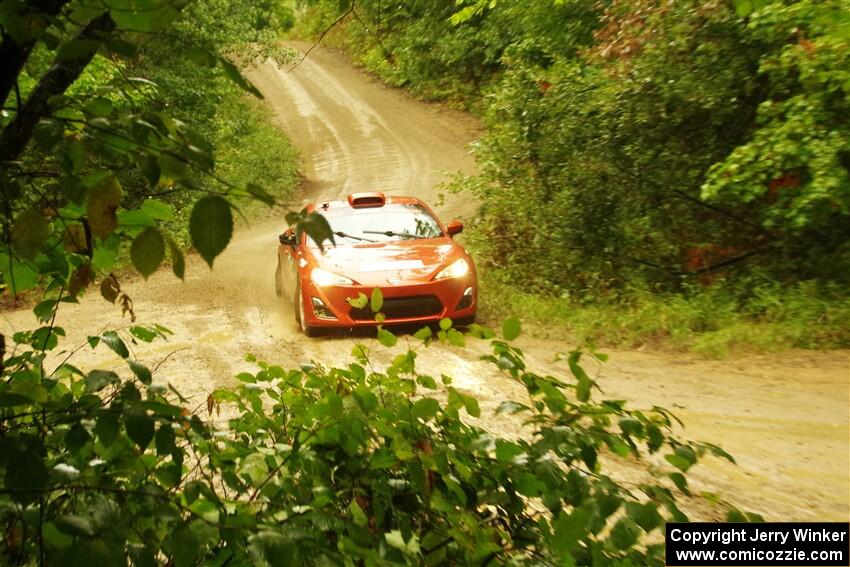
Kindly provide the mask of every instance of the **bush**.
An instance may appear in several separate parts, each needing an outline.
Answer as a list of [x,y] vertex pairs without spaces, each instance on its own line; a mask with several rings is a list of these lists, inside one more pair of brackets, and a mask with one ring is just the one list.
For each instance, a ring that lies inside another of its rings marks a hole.
[[[528,400],[502,402],[500,419],[521,420],[523,435],[514,439],[499,437],[474,424],[481,413],[477,399],[453,387],[449,376],[436,380],[416,365],[416,349],[402,349],[387,368],[376,368],[371,345],[356,344],[350,364],[328,368],[310,363],[293,370],[257,361],[258,372],[238,374],[239,386],[210,393],[204,417],[185,408],[186,400],[153,381],[151,371],[132,359],[125,341],[150,341],[169,332],[161,327],[132,326],[126,335],[110,332],[89,339],[90,345],[112,349],[127,362],[130,380],[105,369],[84,373],[66,361],[51,373],[44,370],[44,353],[54,349],[63,331],[50,325],[15,335],[16,351],[5,362],[0,390],[0,526],[4,528],[3,560],[10,563],[46,562],[67,565],[118,564],[150,565],[164,560],[179,567],[205,562],[216,564],[423,564],[501,562],[526,563],[545,562],[663,564],[663,546],[655,542],[665,520],[685,520],[677,500],[689,492],[685,474],[705,452],[732,459],[715,445],[684,443],[669,434],[674,418],[665,410],[631,411],[623,401],[594,401],[595,383],[580,366],[581,352],[566,354],[570,378],[539,375],[526,368],[521,351],[509,342],[521,332],[517,319],[508,319],[499,338],[480,326],[471,333],[491,342],[492,354],[484,357],[526,388]],[[627,488],[605,473],[606,462],[620,458],[648,469],[644,480]],[[462,343],[465,339],[446,320],[435,334],[427,328],[415,334],[426,346],[434,340]],[[663,455],[670,469],[647,463],[650,454]],[[380,343],[395,344],[395,336],[381,329]],[[43,321],[51,319],[52,309],[41,309]],[[226,426],[216,416],[230,416]],[[731,507],[733,517],[747,519]]]
[[762,276],[735,282],[718,282],[706,287],[696,285],[678,293],[661,293],[638,287],[596,296],[563,292],[560,297],[531,293],[518,289],[516,281],[509,271],[490,268],[479,271],[483,317],[494,321],[520,311],[526,320],[539,324],[537,332],[561,337],[566,329],[575,343],[628,348],[650,345],[662,349],[688,350],[712,357],[719,357],[750,351],[772,351],[783,348],[850,348],[850,303],[843,288],[814,281],[783,285]]

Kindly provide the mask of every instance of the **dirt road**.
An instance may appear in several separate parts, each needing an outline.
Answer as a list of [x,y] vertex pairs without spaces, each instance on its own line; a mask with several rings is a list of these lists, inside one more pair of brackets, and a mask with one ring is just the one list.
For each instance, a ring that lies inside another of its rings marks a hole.
[[[738,467],[710,458],[696,470],[692,487],[719,493],[737,504],[773,520],[847,520],[850,516],[850,352],[796,352],[710,362],[686,355],[613,352],[599,379],[607,397],[629,399],[635,407],[666,406],[686,422],[685,437],[718,443],[737,457]],[[251,72],[251,78],[264,93],[278,122],[300,148],[307,185],[305,198],[340,196],[361,189],[413,194],[435,203],[438,185],[447,172],[474,170],[466,145],[478,135],[478,124],[463,114],[420,103],[377,83],[332,53],[318,48],[292,74],[266,63]],[[213,388],[234,383],[233,374],[252,367],[242,359],[246,352],[285,366],[311,360],[333,364],[347,361],[354,338],[305,339],[298,332],[289,309],[279,304],[272,287],[277,240],[284,223],[276,221],[243,226],[211,272],[198,258],[190,258],[185,283],[165,271],[126,285],[141,322],[157,322],[175,331],[171,340],[137,347],[135,356],[152,366],[162,362],[154,380],[171,383],[199,404]],[[477,359],[487,345],[471,344],[465,349],[436,345],[421,353],[417,361],[431,373],[453,374],[456,386],[480,397],[485,415],[504,399],[519,396],[519,388]],[[65,343],[69,348],[107,327],[127,327],[118,310],[92,293],[75,306],[63,307],[58,322],[74,329]],[[565,369],[553,362],[553,353],[572,349],[567,341],[520,339],[532,367],[542,372],[561,372]],[[37,325],[30,311],[2,313],[0,329],[5,334]],[[444,219],[475,214],[467,199],[455,196],[436,208]],[[78,366],[118,367],[119,361],[105,352],[81,352],[76,361]],[[508,431],[513,425],[488,418],[484,424]],[[391,354],[376,347],[376,359],[386,361]]]

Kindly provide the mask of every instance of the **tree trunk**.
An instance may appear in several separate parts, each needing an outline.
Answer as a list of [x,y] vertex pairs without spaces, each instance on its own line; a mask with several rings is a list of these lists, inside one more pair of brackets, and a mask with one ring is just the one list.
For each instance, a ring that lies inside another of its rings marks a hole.
[[[50,113],[48,102],[51,97],[63,94],[76,80],[94,56],[94,51],[76,57],[60,61],[56,60],[51,68],[43,75],[30,95],[12,121],[5,127],[0,135],[0,164],[14,161],[22,154],[32,135],[34,129],[39,120]],[[75,39],[80,40],[101,40],[115,28],[115,24],[109,14],[105,13],[89,22]]]

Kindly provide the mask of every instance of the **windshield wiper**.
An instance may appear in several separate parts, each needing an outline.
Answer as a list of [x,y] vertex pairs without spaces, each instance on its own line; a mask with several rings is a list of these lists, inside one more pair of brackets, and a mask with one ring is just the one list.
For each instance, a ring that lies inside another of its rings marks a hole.
[[389,230],[385,231],[378,231],[364,230],[363,233],[368,234],[377,234],[387,236],[395,236],[403,238],[416,239],[425,238],[425,236],[421,236],[405,232],[403,233]]
[[360,241],[371,242],[376,242],[375,240],[369,239],[348,234],[344,232],[340,231],[335,231],[337,232],[332,233],[337,236],[356,240]]

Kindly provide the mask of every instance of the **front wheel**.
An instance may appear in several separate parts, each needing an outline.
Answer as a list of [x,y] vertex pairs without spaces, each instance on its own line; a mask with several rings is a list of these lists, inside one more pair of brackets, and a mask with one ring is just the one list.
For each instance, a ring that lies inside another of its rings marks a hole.
[[301,291],[300,282],[296,283],[294,298],[294,304],[295,319],[304,335],[308,337],[316,337],[321,334],[321,330],[319,327],[311,326],[306,324],[305,307],[303,296]]

